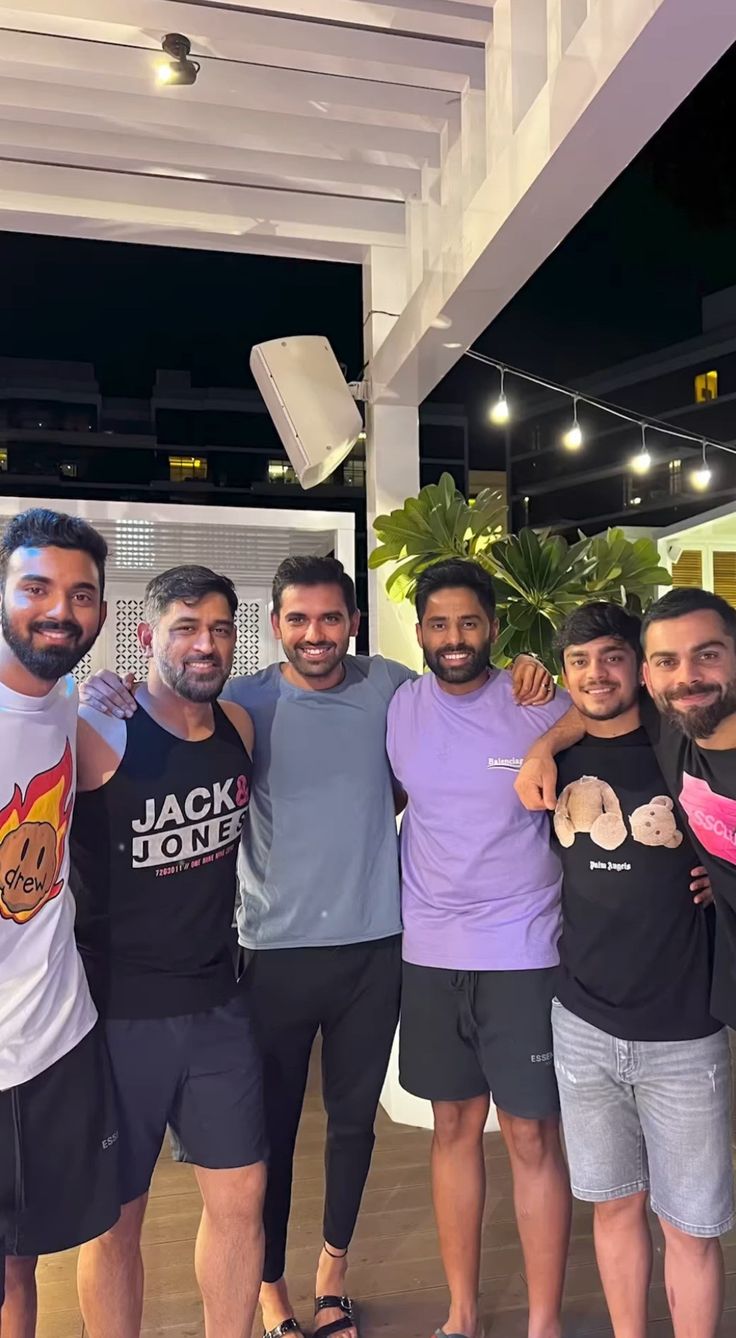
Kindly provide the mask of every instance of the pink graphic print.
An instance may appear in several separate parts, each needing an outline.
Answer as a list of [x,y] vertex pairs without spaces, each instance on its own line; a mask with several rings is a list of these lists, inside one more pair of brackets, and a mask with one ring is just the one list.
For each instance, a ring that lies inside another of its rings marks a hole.
[[736,800],[713,791],[707,781],[692,776],[684,771],[680,802],[688,816],[693,833],[708,852],[732,864],[736,864]]

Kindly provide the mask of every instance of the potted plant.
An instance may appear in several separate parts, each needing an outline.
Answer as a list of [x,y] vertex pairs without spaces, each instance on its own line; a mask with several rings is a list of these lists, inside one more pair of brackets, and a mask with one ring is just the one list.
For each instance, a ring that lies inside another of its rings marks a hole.
[[504,666],[523,650],[536,654],[553,673],[558,671],[553,648],[554,635],[568,613],[582,602],[610,598],[640,613],[656,596],[656,586],[672,584],[669,572],[660,564],[656,543],[647,537],[629,541],[621,529],[609,529],[606,534],[569,543],[560,535],[525,527],[516,535],[503,535],[504,509],[500,493],[486,489],[472,502],[467,502],[448,473],[438,483],[423,487],[417,497],[407,499],[403,506],[374,520],[374,529],[381,543],[369,556],[370,567],[395,564],[385,583],[388,595],[397,602],[413,598],[417,577],[427,566],[455,556],[479,562],[493,577],[502,629],[493,651],[494,662]]

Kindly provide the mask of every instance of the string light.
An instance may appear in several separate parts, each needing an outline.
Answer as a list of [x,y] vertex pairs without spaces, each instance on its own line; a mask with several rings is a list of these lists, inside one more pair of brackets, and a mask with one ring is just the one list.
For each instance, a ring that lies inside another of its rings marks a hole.
[[646,437],[646,426],[643,422],[641,425],[641,448],[637,455],[632,458],[630,462],[631,467],[634,473],[638,475],[642,475],[648,472],[652,463],[650,454],[647,448]]
[[707,462],[707,443],[703,440],[702,447],[702,462],[699,468],[693,470],[690,476],[690,480],[692,487],[698,491],[703,491],[707,489],[711,481],[712,474]]
[[[546,390],[570,398],[573,406],[573,422],[561,438],[565,449],[576,451],[584,442],[578,419],[578,404],[581,403],[625,422],[638,426],[642,435],[641,449],[629,462],[631,468],[638,476],[647,473],[652,465],[652,458],[647,447],[646,434],[648,430],[683,441],[700,445],[702,449],[702,464],[688,475],[691,487],[697,491],[705,491],[710,484],[713,475],[707,463],[706,448],[736,456],[736,447],[723,442],[703,438],[693,433],[672,427],[667,423],[655,418],[642,418],[618,406],[500,362],[472,348],[466,348],[465,356],[495,369],[500,375],[500,395],[489,411],[489,419],[496,425],[506,425],[510,420],[510,410],[505,394],[505,378],[507,374]],[[632,499],[631,505],[640,505],[642,498]]]
[[499,366],[500,382],[500,391],[498,400],[491,407],[489,415],[491,421],[494,425],[501,426],[507,424],[510,419],[510,412],[508,403],[506,398],[504,385],[505,371],[504,367]]
[[579,450],[583,443],[583,438],[581,429],[578,420],[578,395],[573,398],[573,421],[571,425],[564,434],[562,440],[563,444],[567,450],[574,451]]

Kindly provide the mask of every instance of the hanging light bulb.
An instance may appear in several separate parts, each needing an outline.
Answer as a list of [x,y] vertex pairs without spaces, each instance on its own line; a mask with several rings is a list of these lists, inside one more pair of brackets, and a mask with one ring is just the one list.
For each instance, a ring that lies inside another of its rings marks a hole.
[[505,373],[504,368],[499,367],[500,379],[500,392],[498,400],[491,407],[489,413],[490,420],[494,425],[501,426],[507,424],[510,418],[510,412],[508,402],[505,395],[504,384],[504,377]]
[[579,425],[577,409],[578,401],[578,397],[575,395],[573,403],[573,421],[571,425],[563,435],[562,440],[564,447],[571,451],[576,451],[583,445],[583,437],[581,429]]
[[711,481],[712,474],[707,462],[706,449],[706,441],[702,442],[702,460],[701,464],[697,469],[693,470],[690,476],[690,481],[693,488],[698,491],[705,491],[708,487]]
[[635,474],[642,475],[648,472],[651,466],[651,457],[648,451],[646,441],[646,425],[642,423],[641,428],[642,439],[641,446],[639,453],[631,459],[630,466]]

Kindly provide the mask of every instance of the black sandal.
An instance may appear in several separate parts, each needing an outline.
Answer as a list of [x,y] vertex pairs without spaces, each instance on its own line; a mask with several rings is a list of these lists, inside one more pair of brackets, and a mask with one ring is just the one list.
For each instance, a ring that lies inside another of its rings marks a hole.
[[340,1296],[326,1295],[315,1298],[315,1317],[323,1310],[330,1308],[336,1308],[342,1310],[343,1318],[322,1325],[314,1329],[312,1338],[327,1338],[332,1335],[344,1332],[356,1326],[356,1309],[355,1304],[349,1296]]
[[303,1334],[300,1326],[295,1317],[290,1317],[269,1331],[264,1331],[263,1338],[285,1338],[285,1335],[294,1333],[299,1334],[303,1338]]

